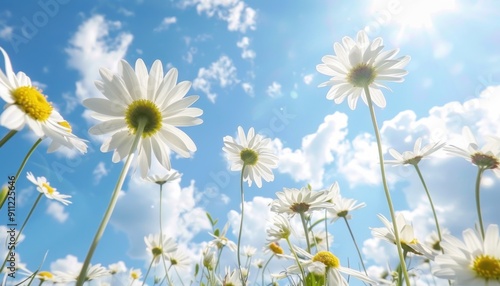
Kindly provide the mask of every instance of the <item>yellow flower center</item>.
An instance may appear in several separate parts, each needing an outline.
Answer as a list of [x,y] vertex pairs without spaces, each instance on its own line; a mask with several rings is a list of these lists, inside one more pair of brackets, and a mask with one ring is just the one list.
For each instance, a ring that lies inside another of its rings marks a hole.
[[24,113],[28,114],[32,118],[38,121],[43,121],[47,120],[50,116],[53,108],[47,100],[45,96],[36,88],[31,86],[22,86],[12,91],[12,95],[14,99],[16,105],[18,105]]
[[351,69],[347,76],[347,81],[353,85],[355,87],[368,87],[374,81],[376,77],[376,73],[373,67],[365,63],[361,63]]
[[66,121],[62,121],[57,123],[59,124],[59,125],[64,127],[69,130],[68,131],[70,134],[72,131],[72,126]]
[[340,262],[338,258],[330,252],[328,251],[320,251],[315,255],[313,256],[312,261],[316,262],[320,262],[324,264],[327,267],[337,268],[340,266]]
[[284,252],[282,248],[280,247],[278,243],[273,242],[269,244],[269,249],[275,254],[283,254]]
[[293,204],[290,208],[293,212],[299,213],[303,213],[309,210],[310,206],[309,204],[301,202],[302,203],[297,203]]
[[39,279],[43,281],[52,279],[54,278],[53,274],[47,271],[41,271],[37,273],[39,274],[38,275]]
[[151,248],[153,249],[151,250],[154,257],[156,257],[162,254],[163,252],[162,248],[160,247],[153,247],[155,248]]
[[143,131],[142,136],[144,138],[154,135],[157,131],[161,129],[162,125],[162,115],[159,109],[156,104],[148,100],[144,99],[140,99],[132,102],[127,108],[125,115],[125,120],[127,124],[130,131],[134,134],[136,133],[141,119],[146,120],[146,124]]
[[492,155],[491,155],[478,152],[471,156],[471,159],[472,163],[484,169],[495,169],[499,167],[500,163],[499,159]]
[[140,278],[140,274],[136,271],[132,271],[131,274],[130,273],[132,279],[135,280]]
[[240,153],[240,157],[242,161],[243,161],[245,165],[253,166],[254,165],[258,162],[258,154],[254,150],[247,148],[245,149],[243,149]]
[[476,272],[477,275],[485,279],[489,279],[498,280],[500,279],[500,259],[495,258],[488,255],[481,255],[476,257],[473,263],[472,269]]
[[48,182],[46,183],[42,183],[42,186],[47,189],[47,191],[51,196],[55,191],[55,189],[50,186]]

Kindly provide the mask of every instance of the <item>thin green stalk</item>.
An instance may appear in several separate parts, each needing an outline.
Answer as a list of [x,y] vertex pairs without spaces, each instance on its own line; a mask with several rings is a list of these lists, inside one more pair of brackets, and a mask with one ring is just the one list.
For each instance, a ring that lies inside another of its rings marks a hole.
[[478,215],[480,229],[483,240],[485,236],[481,210],[480,201],[480,185],[482,174],[483,173],[485,169],[481,167],[478,167],[478,171],[476,180],[475,191],[476,206]]
[[28,160],[32,154],[41,142],[43,138],[39,138],[30,149],[25,157],[22,162],[16,173],[15,180],[17,181]]
[[308,253],[311,253],[310,247],[309,234],[304,212],[300,212],[299,214],[300,214],[301,221],[304,229]]
[[297,264],[301,272],[302,277],[302,281],[305,282],[306,280],[306,276],[302,266],[300,263],[299,259],[288,237],[287,236],[286,240],[291,252],[293,254]]
[[145,277],[144,277],[142,286],[144,286],[145,283],[150,271],[155,258],[156,257],[153,257],[150,263],[147,271]]
[[414,166],[421,181],[427,196],[430,203],[434,218],[438,235],[440,243],[442,240],[442,236],[438,220],[437,216],[433,202],[431,198],[430,192],[429,192],[423,177],[420,170],[417,164],[412,165]]
[[0,141],[0,148],[12,137],[19,131],[15,130],[10,130],[9,133],[6,134]]
[[262,286],[264,286],[264,280],[265,270],[273,257],[274,257],[274,253],[267,261],[264,266],[262,270]]
[[244,180],[243,175],[244,177],[244,171],[246,167],[246,163],[245,165],[244,163],[241,172],[240,184],[241,202],[241,214],[239,230],[237,246],[237,257],[238,267],[240,274],[240,279],[242,283],[242,285],[245,285],[245,280],[241,271],[240,247],[241,243],[241,239],[243,223],[244,215],[244,191],[243,184]]
[[366,275],[368,275],[360,251],[354,236],[347,219],[344,215],[343,217],[345,222],[348,228],[350,234],[353,241],[359,257],[361,264]]
[[[160,197],[159,204],[160,202],[159,210],[159,214],[160,232],[160,239],[159,243],[162,244],[163,240],[162,221],[162,185],[164,184],[160,184]],[[168,270],[166,264],[165,257],[166,256],[162,255],[162,259],[164,267],[166,277],[169,284],[169,285],[173,285],[171,280],[168,274]]]
[[327,251],[329,251],[329,247],[328,234],[327,217],[327,211],[325,208],[325,225],[326,241],[326,247]]
[[118,180],[112,195],[110,202],[99,227],[96,233],[85,260],[78,278],[76,286],[82,286],[85,281],[85,276],[94,252],[102,236],[112,214],[127,174],[131,164],[138,145],[140,141],[144,128],[147,122],[147,118],[140,118],[137,130],[128,156],[121,172]]
[[396,243],[398,254],[407,286],[411,285],[404,258],[400,239],[396,221],[394,209],[386,178],[384,161],[383,157],[381,140],[378,125],[376,119],[373,105],[369,89],[370,88],[366,87],[364,89],[366,95],[371,117],[372,122],[374,130],[376,136],[378,152],[379,159],[382,179],[385,194],[391,216]]

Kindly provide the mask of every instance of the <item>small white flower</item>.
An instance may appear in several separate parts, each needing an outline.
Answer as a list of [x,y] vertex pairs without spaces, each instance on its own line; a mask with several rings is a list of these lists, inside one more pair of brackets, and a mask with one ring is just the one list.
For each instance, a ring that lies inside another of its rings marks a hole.
[[[110,275],[110,272],[104,267],[100,265],[102,264],[98,264],[94,265],[90,265],[88,269],[85,277],[85,281],[89,281],[93,280]],[[79,271],[78,273],[69,273],[57,271],[54,271],[54,274],[58,275],[61,278],[62,282],[73,282],[77,281],[79,275]]]
[[219,232],[218,228],[214,234],[210,233],[210,235],[215,238],[211,241],[209,243],[210,246],[214,246],[219,249],[221,249],[226,246],[232,251],[236,251],[237,247],[237,246],[233,241],[229,240],[226,236],[229,225],[229,223],[227,223],[224,227],[222,231]]
[[317,230],[313,232],[311,230],[309,233],[309,241],[312,243],[311,248],[316,247],[320,250],[328,250],[326,245],[331,246],[333,241],[333,235],[323,230]]
[[171,171],[173,172],[169,172],[164,175],[157,175],[157,174],[146,177],[146,179],[147,181],[155,183],[161,186],[166,183],[174,181],[180,178],[181,178],[182,175],[176,171]]
[[139,269],[137,269],[131,268],[129,274],[130,278],[133,280],[139,280],[142,276],[142,271]]
[[395,160],[387,160],[384,162],[388,164],[399,165],[404,165],[408,164],[415,165],[419,163],[421,159],[426,157],[435,152],[446,144],[443,142],[435,142],[427,145],[422,148],[421,146],[422,142],[422,138],[418,138],[415,142],[413,151],[406,151],[401,153],[390,147],[389,152]]
[[188,268],[191,264],[191,258],[187,253],[187,252],[178,248],[177,250],[173,252],[168,255],[168,260],[169,260],[172,267],[179,268]]
[[222,285],[229,286],[242,286],[241,279],[241,275],[239,270],[237,269],[231,272],[229,268],[226,268],[225,271],[225,276],[222,282],[221,281]]
[[153,256],[153,263],[156,264],[160,262],[160,259],[168,260],[171,253],[177,250],[177,245],[172,238],[168,238],[164,233],[161,239],[159,234],[155,235],[151,234],[144,238],[147,248],[146,247],[147,252]]
[[348,220],[352,218],[350,212],[362,208],[367,205],[364,203],[357,204],[357,200],[351,199],[343,198],[340,193],[340,189],[337,182],[336,182],[330,186],[327,192],[331,193],[333,205],[329,209],[328,207],[328,212],[333,223],[337,220],[342,217],[344,217]]
[[402,82],[407,72],[404,68],[410,60],[409,56],[395,58],[399,50],[391,50],[382,52],[384,47],[382,38],[377,38],[372,41],[369,40],[367,34],[363,30],[358,32],[356,41],[349,37],[344,37],[341,43],[335,43],[334,46],[335,55],[327,55],[322,58],[322,64],[317,65],[317,71],[332,78],[328,81],[320,84],[320,87],[328,86],[332,86],[328,92],[326,98],[334,101],[338,104],[342,103],[347,97],[349,107],[354,110],[356,106],[358,98],[361,96],[364,102],[368,103],[364,89],[368,87],[373,102],[380,107],[385,107],[386,102],[383,94],[381,88],[389,89],[382,83],[387,82]]
[[257,250],[256,248],[249,245],[245,245],[243,248],[243,252],[247,257],[251,257],[255,254]]
[[254,128],[250,128],[246,136],[241,125],[238,128],[238,139],[233,138],[230,136],[225,136],[223,140],[224,144],[223,150],[231,163],[231,171],[237,171],[242,170],[244,166],[243,177],[244,181],[248,181],[249,187],[254,181],[260,189],[262,186],[262,179],[269,182],[274,180],[274,175],[270,169],[277,167],[278,157],[274,155],[270,145],[270,138],[265,138],[259,134],[255,134]]
[[327,193],[319,191],[311,191],[308,187],[304,187],[299,190],[294,188],[291,189],[283,188],[283,192],[277,192],[275,196],[279,197],[273,201],[271,207],[271,211],[278,213],[285,213],[293,216],[295,214],[309,214],[316,210],[323,210],[331,207],[334,205],[329,200]]
[[266,229],[268,242],[278,242],[282,239],[286,239],[290,236],[291,232],[291,228],[290,224],[289,219],[284,216],[280,214],[277,214],[273,216],[272,220],[272,224]]
[[69,195],[64,195],[59,193],[56,188],[52,187],[45,177],[39,177],[35,178],[33,174],[29,171],[27,174],[27,179],[31,182],[37,186],[37,190],[41,193],[45,195],[47,198],[56,200],[64,204],[65,205],[67,205],[71,203],[67,198],[71,198],[71,196]]
[[110,273],[112,275],[124,272],[128,271],[127,270],[127,269],[124,262],[123,261],[119,261],[119,262],[112,264],[111,263],[108,267],[108,270]]
[[498,225],[492,224],[487,227],[484,240],[482,239],[480,234],[469,228],[463,232],[463,238],[464,242],[450,235],[444,235],[441,245],[445,253],[438,254],[435,258],[436,267],[432,273],[439,278],[454,280],[453,285],[462,286],[474,285],[477,286],[496,286],[500,285],[500,238]]

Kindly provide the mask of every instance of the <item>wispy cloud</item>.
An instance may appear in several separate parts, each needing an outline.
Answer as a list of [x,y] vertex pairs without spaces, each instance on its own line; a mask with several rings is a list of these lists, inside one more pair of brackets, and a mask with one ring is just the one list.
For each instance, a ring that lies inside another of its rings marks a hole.
[[217,84],[222,88],[226,87],[239,82],[237,78],[236,69],[231,59],[227,56],[223,55],[217,61],[212,63],[209,68],[201,68],[199,69],[197,78],[193,82],[193,88],[196,90],[200,90],[206,94],[211,102],[214,103],[217,95],[212,89],[212,84]]
[[101,161],[100,161],[94,169],[93,171],[94,181],[94,185],[95,185],[99,184],[100,180],[104,177],[108,175],[109,171],[106,167],[105,163]]
[[276,82],[272,82],[272,83],[266,90],[267,95],[273,98],[278,97],[282,95],[281,87],[282,87],[280,83]]
[[154,30],[154,31],[159,32],[168,29],[171,25],[176,23],[177,22],[177,18],[175,17],[165,17],[162,21],[160,25],[157,26]]
[[256,56],[256,52],[250,49],[249,48],[250,44],[250,40],[248,37],[244,37],[238,42],[237,43],[237,47],[241,48],[242,50],[242,52],[241,57],[244,59],[249,59],[251,60],[255,58]]

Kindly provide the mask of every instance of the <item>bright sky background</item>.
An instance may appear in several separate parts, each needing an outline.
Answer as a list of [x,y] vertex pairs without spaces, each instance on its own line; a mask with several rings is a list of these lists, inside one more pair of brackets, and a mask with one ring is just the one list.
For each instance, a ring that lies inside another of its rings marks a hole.
[[[273,182],[264,184],[262,188],[245,186],[246,221],[242,244],[262,248],[265,241],[265,228],[269,215],[268,205],[282,187],[299,188],[309,183],[316,189],[324,188],[338,180],[343,196],[367,203],[366,208],[353,212],[352,227],[373,274],[389,265],[396,267],[396,250],[388,243],[371,238],[369,227],[383,227],[376,214],[389,215],[380,179],[375,140],[367,106],[360,101],[356,110],[351,111],[346,104],[337,105],[325,98],[328,88],[316,87],[329,78],[315,71],[323,55],[333,54],[333,44],[346,36],[354,37],[359,29],[366,29],[370,39],[381,36],[387,49],[400,48],[400,55],[410,55],[409,72],[402,84],[390,84],[392,91],[386,91],[387,108],[376,110],[386,151],[390,146],[399,151],[412,150],[415,139],[423,135],[424,144],[437,140],[460,144],[462,126],[469,126],[482,144],[488,135],[500,136],[500,23],[500,3],[493,0],[471,1],[286,1],[200,0],[164,1],[93,1],[43,0],[39,1],[3,1],[0,11],[0,44],[9,54],[15,71],[24,71],[44,92],[73,127],[73,132],[89,141],[89,152],[84,156],[69,152],[46,154],[47,144],[40,146],[32,156],[17,184],[17,218],[20,223],[33,204],[38,192],[25,178],[26,170],[45,177],[62,193],[72,195],[70,207],[42,199],[24,232],[24,240],[18,247],[20,258],[33,271],[48,253],[42,268],[50,271],[74,269],[83,261],[108,202],[123,163],[111,163],[111,154],[98,151],[102,140],[88,135],[88,129],[95,123],[81,104],[82,99],[100,95],[94,85],[100,66],[115,70],[121,58],[133,63],[141,57],[149,68],[155,59],[161,60],[165,69],[177,67],[180,79],[194,82],[189,94],[201,95],[195,106],[204,110],[202,125],[182,129],[197,143],[198,150],[191,159],[172,158],[172,167],[184,175],[180,181],[166,185],[164,204],[164,229],[196,258],[205,241],[209,241],[210,226],[204,215],[206,211],[219,220],[219,229],[229,220],[229,237],[235,241],[239,222],[239,172],[230,172],[222,151],[224,135],[235,136],[239,124],[247,130],[251,127],[271,138],[281,161]],[[143,181],[131,172],[110,223],[92,261],[106,265],[122,261],[129,267],[147,269],[148,262],[143,237],[158,232],[158,186]],[[460,237],[463,229],[473,227],[477,218],[474,202],[475,167],[463,159],[452,157],[441,151],[419,164],[438,210],[441,225]],[[418,237],[423,240],[434,228],[431,212],[419,180],[412,168],[388,167],[390,186],[397,211],[404,211],[413,222]],[[14,173],[35,139],[26,127],[1,148],[3,180]],[[485,224],[500,223],[500,180],[487,170],[484,175],[481,195]],[[335,239],[331,249],[344,265],[357,263],[358,259],[344,223],[340,221],[328,227]],[[236,255],[225,252],[224,264],[236,266]],[[278,263],[270,267],[277,272],[287,265]],[[8,216],[2,211],[0,223],[5,224]],[[0,239],[6,235],[6,230],[0,226]],[[2,127],[0,137],[9,131]]]

